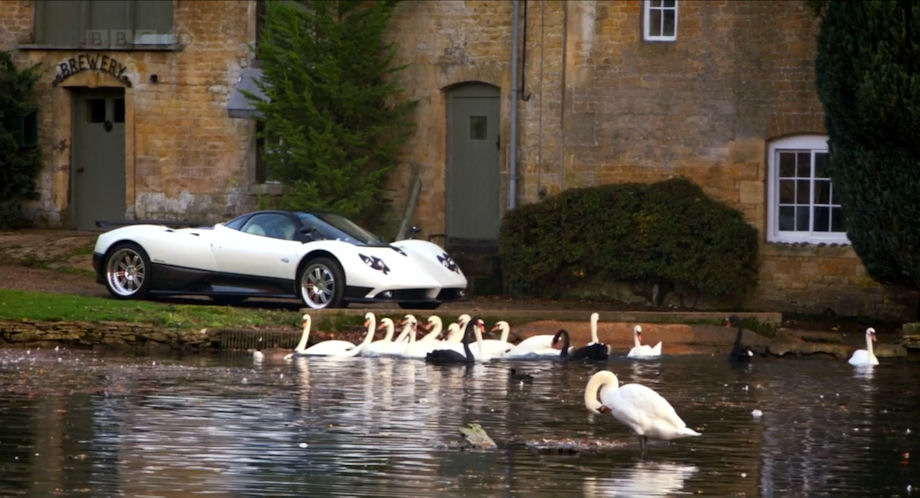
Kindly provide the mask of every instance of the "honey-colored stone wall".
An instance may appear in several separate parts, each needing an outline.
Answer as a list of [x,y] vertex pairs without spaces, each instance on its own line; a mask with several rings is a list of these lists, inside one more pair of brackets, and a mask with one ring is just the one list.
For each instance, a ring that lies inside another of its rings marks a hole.
[[[44,165],[39,180],[41,199],[26,205],[27,214],[39,224],[66,226],[70,223],[71,88],[125,87],[125,136],[126,197],[125,218],[215,222],[237,214],[254,203],[248,191],[254,178],[254,121],[228,118],[226,106],[242,67],[249,65],[252,58],[248,47],[255,39],[255,1],[201,2],[174,1],[174,23],[180,51],[154,51],[42,50],[31,47],[34,1],[4,1],[0,21],[0,47],[14,50],[18,64],[42,63],[47,70],[38,85],[40,108],[40,136]],[[52,86],[59,64],[82,54],[105,55],[126,66],[125,77],[132,83],[129,88],[116,78],[97,71],[83,71]]]
[[[819,20],[802,1],[682,1],[679,5],[678,42],[642,42],[641,37],[641,1],[589,0],[561,2],[531,0],[527,2],[526,27],[521,23],[523,67],[519,108],[518,204],[533,202],[568,188],[624,182],[652,182],[683,175],[699,183],[707,193],[742,211],[747,221],[761,232],[761,267],[758,286],[744,304],[748,307],[810,312],[828,310],[847,315],[911,316],[917,293],[882,287],[870,279],[850,247],[768,245],[764,234],[766,225],[767,146],[770,140],[791,134],[824,133],[822,108],[814,86],[814,63]],[[446,121],[445,88],[464,82],[481,81],[501,87],[502,101],[501,206],[508,207],[511,74],[512,2],[476,1],[433,2],[408,1],[401,4],[394,19],[392,37],[399,49],[401,63],[410,64],[402,76],[408,97],[419,100],[419,129],[405,154],[406,163],[393,179],[391,194],[402,204],[416,170],[424,184],[414,220],[429,234],[443,232],[445,207]]]

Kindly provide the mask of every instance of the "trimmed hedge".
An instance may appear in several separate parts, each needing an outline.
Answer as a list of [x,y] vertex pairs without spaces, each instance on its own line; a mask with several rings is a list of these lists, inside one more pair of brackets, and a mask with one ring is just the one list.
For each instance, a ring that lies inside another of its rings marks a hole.
[[567,190],[556,196],[509,211],[502,221],[499,243],[499,254],[506,291],[511,295],[558,298],[577,285],[600,279],[634,283],[656,284],[667,290],[679,286],[701,296],[728,297],[741,295],[756,284],[758,240],[757,231],[745,222],[740,212],[705,195],[699,186],[684,177],[652,184],[616,184]]

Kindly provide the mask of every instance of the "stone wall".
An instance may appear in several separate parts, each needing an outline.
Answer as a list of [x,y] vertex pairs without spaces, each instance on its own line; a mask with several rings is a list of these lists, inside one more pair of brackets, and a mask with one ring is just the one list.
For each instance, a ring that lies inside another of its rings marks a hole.
[[[521,26],[523,65],[520,102],[518,203],[532,202],[569,188],[623,182],[652,182],[684,175],[701,185],[708,194],[742,211],[747,221],[761,232],[761,270],[758,289],[742,303],[747,307],[812,312],[828,309],[841,314],[868,314],[895,317],[912,316],[917,293],[879,285],[870,279],[850,247],[767,245],[766,235],[767,146],[770,140],[793,134],[824,133],[823,111],[814,88],[814,63],[819,20],[802,1],[680,1],[677,43],[650,43],[641,41],[641,2],[593,0],[570,2],[528,0],[526,30]],[[509,154],[511,26],[512,2],[475,1],[453,2],[408,1],[399,5],[391,34],[400,52],[399,62],[410,65],[402,77],[408,97],[419,100],[419,128],[406,153],[406,164],[392,180],[391,193],[400,204],[416,171],[424,184],[415,220],[428,234],[443,232],[445,203],[444,168],[446,161],[444,91],[452,85],[479,80],[502,88],[502,207],[508,209]]]
[[[228,118],[227,102],[242,68],[252,60],[248,47],[255,39],[255,1],[209,2],[174,1],[175,32],[180,49],[165,51],[106,51],[21,49],[14,51],[18,64],[40,63],[48,70],[37,86],[41,108],[39,129],[44,165],[39,181],[41,199],[25,206],[30,217],[40,224],[57,226],[69,224],[71,138],[71,88],[125,87],[126,218],[148,219],[218,221],[241,212],[254,203],[248,194],[255,175],[254,121]],[[7,50],[31,45],[34,1],[5,1],[0,19],[0,48]],[[60,85],[51,86],[61,62],[84,53],[112,57],[127,67],[124,76],[132,83],[130,87],[103,73],[88,70],[67,78]]]

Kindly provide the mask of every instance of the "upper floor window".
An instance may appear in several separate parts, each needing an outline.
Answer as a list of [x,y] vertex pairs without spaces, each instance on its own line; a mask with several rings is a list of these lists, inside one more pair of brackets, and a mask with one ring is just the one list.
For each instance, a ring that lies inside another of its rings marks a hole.
[[835,194],[828,170],[829,158],[826,135],[801,135],[773,141],[769,146],[768,225],[768,241],[775,242],[835,243],[849,244],[843,210]]
[[173,0],[44,0],[35,2],[34,40],[36,44],[53,47],[93,49],[126,49],[175,44],[173,17]]
[[678,0],[643,0],[643,39],[647,41],[675,41],[677,37],[678,13]]

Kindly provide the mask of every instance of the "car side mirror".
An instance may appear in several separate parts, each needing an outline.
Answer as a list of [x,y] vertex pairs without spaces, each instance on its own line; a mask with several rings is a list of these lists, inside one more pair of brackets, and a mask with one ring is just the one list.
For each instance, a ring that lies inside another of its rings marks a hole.
[[412,226],[409,231],[409,237],[410,239],[414,238],[415,235],[421,232],[421,228],[417,226]]

